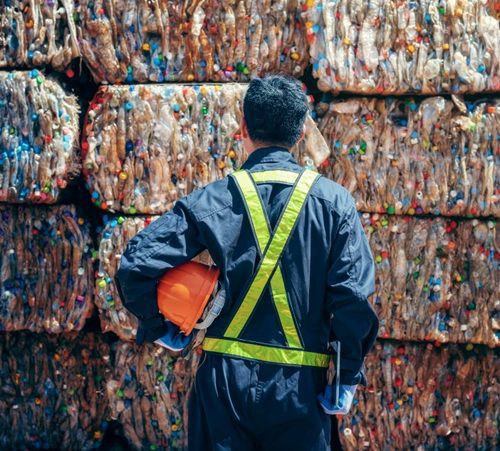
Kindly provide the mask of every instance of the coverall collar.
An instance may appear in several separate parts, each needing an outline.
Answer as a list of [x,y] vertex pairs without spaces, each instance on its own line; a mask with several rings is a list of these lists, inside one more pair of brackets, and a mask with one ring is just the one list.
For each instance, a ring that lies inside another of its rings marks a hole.
[[268,146],[257,149],[253,152],[250,155],[246,161],[240,168],[247,170],[258,164],[273,163],[282,163],[286,162],[293,163],[297,164],[297,163],[293,155],[289,152],[287,148],[283,147],[273,146]]

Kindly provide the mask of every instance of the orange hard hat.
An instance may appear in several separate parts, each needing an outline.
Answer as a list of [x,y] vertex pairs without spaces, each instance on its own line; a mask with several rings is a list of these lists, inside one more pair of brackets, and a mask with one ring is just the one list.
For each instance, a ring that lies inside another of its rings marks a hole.
[[157,296],[158,308],[165,318],[178,326],[184,334],[189,335],[202,315],[218,281],[220,270],[215,267],[211,267],[194,261],[191,261],[167,271],[165,275],[160,279],[157,289]]

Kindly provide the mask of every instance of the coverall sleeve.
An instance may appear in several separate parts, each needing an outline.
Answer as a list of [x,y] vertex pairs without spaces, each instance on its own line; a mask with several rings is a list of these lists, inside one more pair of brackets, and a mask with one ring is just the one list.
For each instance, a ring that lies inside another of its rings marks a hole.
[[338,226],[336,236],[332,237],[331,262],[327,279],[327,309],[332,314],[331,327],[332,339],[341,341],[340,378],[340,383],[346,385],[366,384],[363,365],[363,360],[373,345],[377,336],[379,323],[377,315],[367,299],[374,291],[374,262],[368,242],[357,213],[353,198],[349,197],[347,209]]
[[129,243],[121,259],[119,269],[115,277],[115,281],[124,306],[139,319],[139,325],[136,339],[137,343],[152,342],[165,334],[166,328],[163,316],[159,312],[157,304],[157,284],[159,280],[166,271],[188,261],[205,249],[200,237],[196,223],[189,210],[189,196],[178,201],[172,210],[162,216],[134,237]]

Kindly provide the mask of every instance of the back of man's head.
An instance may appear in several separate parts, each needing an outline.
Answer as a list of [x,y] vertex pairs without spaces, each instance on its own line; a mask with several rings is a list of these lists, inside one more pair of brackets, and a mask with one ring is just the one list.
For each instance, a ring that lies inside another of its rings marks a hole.
[[308,108],[308,100],[299,81],[289,77],[278,75],[272,75],[261,78],[255,78],[251,81],[244,99],[243,111],[250,139],[255,142],[270,145],[283,146],[289,148],[295,144],[301,135]]

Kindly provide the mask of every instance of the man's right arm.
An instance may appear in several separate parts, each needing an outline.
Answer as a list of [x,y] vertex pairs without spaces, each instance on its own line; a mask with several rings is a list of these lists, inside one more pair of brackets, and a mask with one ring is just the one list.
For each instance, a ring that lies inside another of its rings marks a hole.
[[327,309],[332,315],[331,324],[333,339],[341,342],[340,379],[342,385],[353,386],[361,383],[366,386],[366,381],[363,370],[363,361],[366,355],[372,347],[377,337],[379,323],[377,315],[367,298],[374,292],[374,263],[367,239],[358,216],[353,199],[350,195],[346,211],[341,219],[336,234],[332,239],[331,260],[327,281]]
[[189,203],[193,194],[177,201],[173,209],[163,215],[151,225],[143,230],[131,240],[121,258],[120,266],[115,277],[116,285],[124,306],[138,318],[139,325],[137,333],[137,343],[152,342],[161,337],[168,331],[166,323],[158,308],[157,301],[157,283],[166,271],[190,260],[205,248],[201,240],[197,226],[190,212]]

